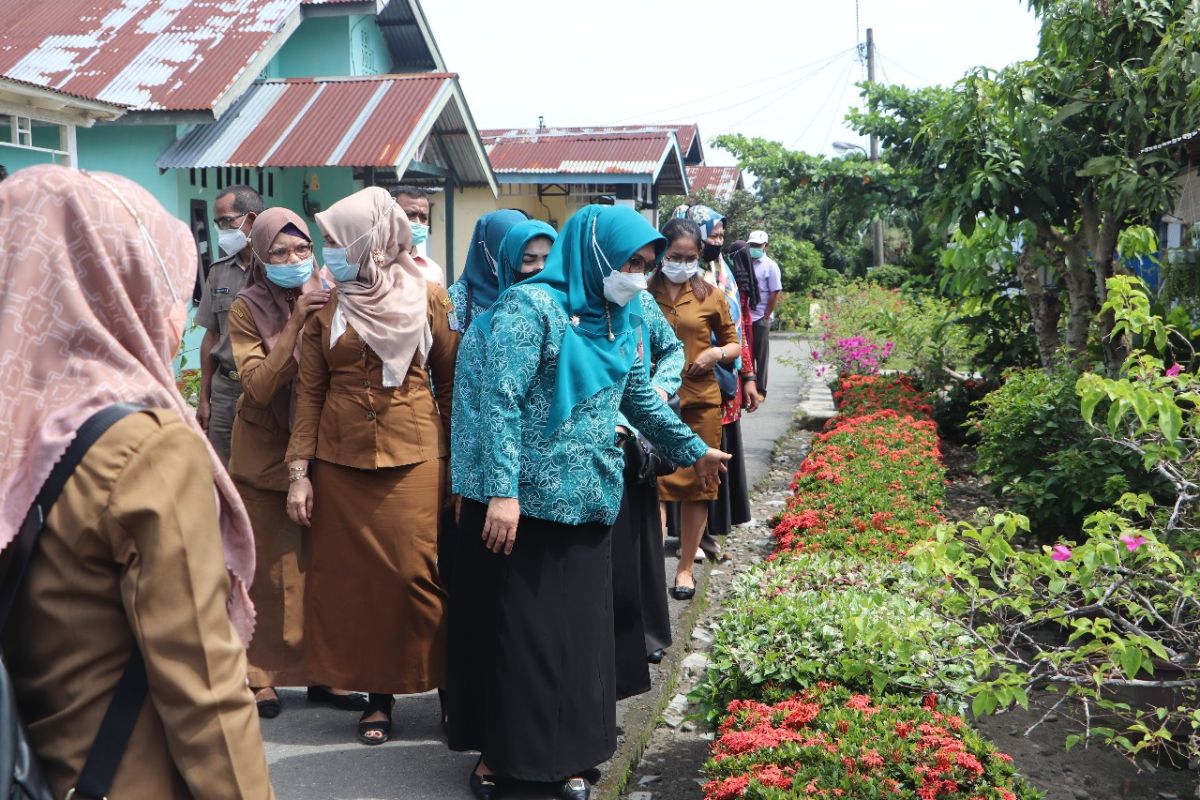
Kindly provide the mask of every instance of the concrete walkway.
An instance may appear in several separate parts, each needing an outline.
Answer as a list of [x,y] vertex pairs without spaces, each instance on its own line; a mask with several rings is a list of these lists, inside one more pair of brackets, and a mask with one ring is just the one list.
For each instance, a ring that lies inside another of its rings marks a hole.
[[[468,800],[467,776],[478,756],[451,752],[446,748],[438,720],[439,711],[436,693],[399,698],[395,708],[393,737],[388,744],[371,748],[358,743],[354,734],[358,715],[307,704],[303,690],[280,690],[284,711],[277,719],[261,721],[273,786],[280,800]],[[774,443],[790,426],[796,407],[804,400],[806,343],[796,337],[773,335],[769,400],[757,413],[743,417],[743,439],[750,485],[755,485],[768,470]],[[631,768],[657,718],[663,681],[674,668],[671,659],[651,670],[656,686],[649,694],[620,702],[617,714],[622,743],[612,763],[602,766],[606,778],[592,795],[598,799],[613,777]],[[671,602],[676,643],[687,641],[691,631],[680,631],[681,617],[690,604]],[[540,800],[554,796],[549,791],[531,791],[504,796]],[[674,575],[674,559],[668,559],[666,572],[669,581]]]

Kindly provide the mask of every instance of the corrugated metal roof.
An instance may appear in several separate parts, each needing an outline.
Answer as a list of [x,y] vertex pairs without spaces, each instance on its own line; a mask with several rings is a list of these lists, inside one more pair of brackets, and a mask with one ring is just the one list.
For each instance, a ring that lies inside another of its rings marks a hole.
[[687,125],[620,125],[598,126],[575,126],[516,129],[494,129],[482,130],[481,134],[485,140],[505,136],[537,136],[560,135],[566,136],[587,135],[606,137],[616,135],[672,132],[676,135],[682,156],[688,164],[703,163],[703,157],[698,126],[694,124]]
[[703,190],[708,190],[721,199],[729,199],[738,188],[743,188],[742,171],[737,167],[688,166],[687,170],[688,180],[692,191]]
[[[447,151],[451,165],[464,183],[491,185],[493,178],[475,133],[466,122],[469,117],[455,75],[446,72],[337,79],[288,79],[256,82],[231,110],[215,123],[198,126],[173,144],[156,162],[160,168],[199,168],[223,166],[273,167],[307,167],[326,166],[396,168],[401,172],[419,155],[431,133],[436,133]],[[440,153],[431,152],[419,160],[440,163]]]
[[135,110],[195,111],[212,109],[293,16],[298,19],[300,0],[26,0],[9,3],[0,20],[0,75],[77,96],[127,106]]
[[587,134],[535,131],[531,133],[481,131],[493,169],[498,173],[626,174],[655,175],[668,154],[673,138],[671,132]]

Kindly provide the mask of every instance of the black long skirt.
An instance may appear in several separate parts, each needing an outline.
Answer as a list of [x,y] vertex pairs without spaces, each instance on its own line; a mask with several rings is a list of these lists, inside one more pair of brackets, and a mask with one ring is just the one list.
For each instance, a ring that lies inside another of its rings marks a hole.
[[655,484],[638,484],[633,472],[637,462],[629,457],[629,448],[637,446],[632,442],[626,445],[627,465],[621,509],[612,531],[613,603],[615,631],[617,698],[621,699],[648,691],[651,685],[647,654],[671,646],[671,630],[665,583],[665,566],[657,490]]
[[450,748],[456,751],[481,751],[488,766],[497,775],[525,781],[556,782],[606,762],[616,750],[616,710],[610,528],[600,523],[572,526],[521,516],[512,555],[492,554],[481,541],[487,506],[464,498],[459,526],[449,613],[447,685]]
[[[741,430],[740,420],[722,426],[721,450],[732,455],[727,465],[727,472],[721,475],[718,499],[709,502],[708,525],[701,548],[707,550],[716,546],[712,536],[729,534],[734,526],[749,522],[752,518],[749,496],[750,487],[748,482]],[[680,508],[678,503],[667,503],[668,535],[678,537],[680,528]]]

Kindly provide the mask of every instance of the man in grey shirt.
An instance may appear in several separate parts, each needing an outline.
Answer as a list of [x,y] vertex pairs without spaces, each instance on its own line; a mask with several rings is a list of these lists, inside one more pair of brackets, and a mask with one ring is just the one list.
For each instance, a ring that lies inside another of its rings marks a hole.
[[757,386],[760,396],[765,399],[767,392],[770,322],[782,290],[781,271],[777,263],[767,255],[769,240],[766,231],[756,230],[747,238],[753,264],[754,276],[759,288],[759,304],[751,310],[754,370],[757,380]]
[[196,324],[207,329],[200,346],[201,382],[197,417],[218,455],[228,465],[233,423],[241,388],[233,357],[228,325],[228,315],[233,301],[242,287],[252,264],[253,256],[249,243],[249,234],[255,218],[264,208],[262,197],[249,186],[237,185],[225,188],[216,198],[214,222],[218,230],[219,244],[224,257],[211,266],[196,316]]

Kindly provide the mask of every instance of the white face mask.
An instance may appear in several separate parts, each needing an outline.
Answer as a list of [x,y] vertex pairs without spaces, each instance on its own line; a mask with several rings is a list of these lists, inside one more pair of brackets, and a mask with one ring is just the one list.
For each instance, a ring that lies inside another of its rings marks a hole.
[[605,298],[611,302],[623,307],[641,291],[647,289],[647,280],[644,273],[625,273],[615,269],[603,279],[603,289]]
[[218,235],[219,249],[227,256],[231,256],[240,252],[249,244],[248,238],[239,227],[231,230],[219,230]]
[[683,284],[699,273],[699,261],[684,262],[664,260],[660,268],[663,275],[671,282],[677,284]]

